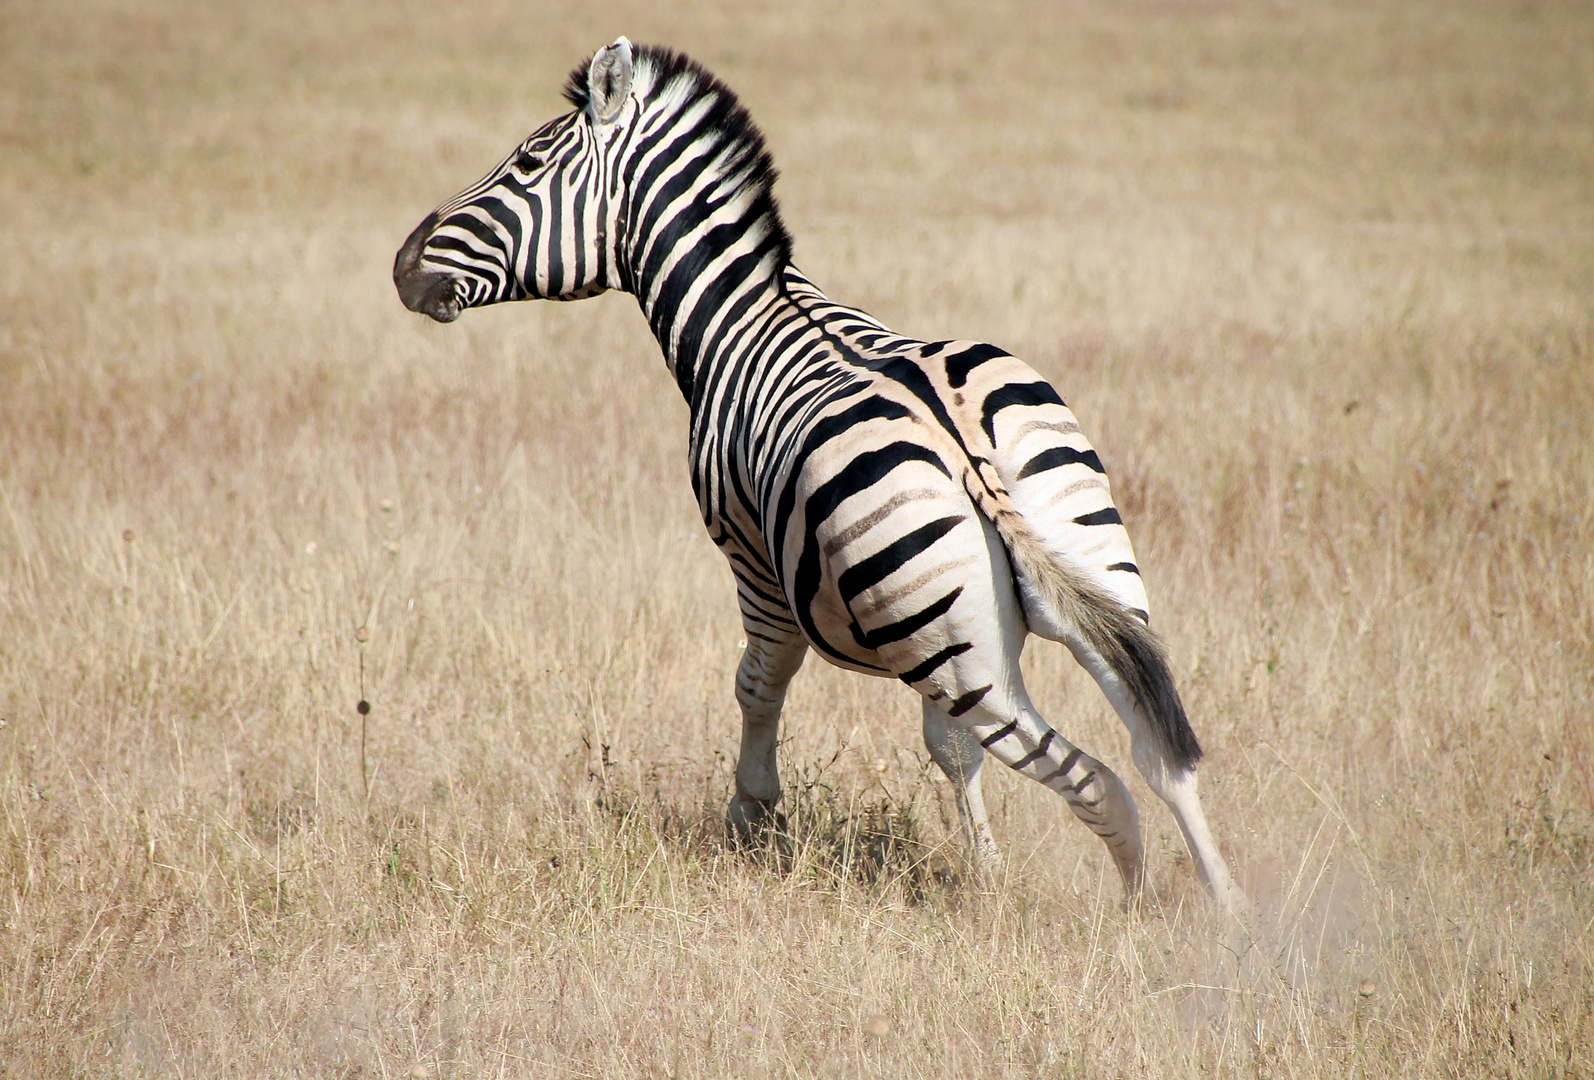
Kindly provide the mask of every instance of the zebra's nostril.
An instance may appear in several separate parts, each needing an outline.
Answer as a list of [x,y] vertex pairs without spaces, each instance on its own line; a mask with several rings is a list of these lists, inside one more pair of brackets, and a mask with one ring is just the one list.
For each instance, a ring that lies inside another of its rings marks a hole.
[[437,215],[433,211],[409,235],[395,258],[394,277],[396,282],[403,276],[413,272],[418,264],[420,256],[438,220]]

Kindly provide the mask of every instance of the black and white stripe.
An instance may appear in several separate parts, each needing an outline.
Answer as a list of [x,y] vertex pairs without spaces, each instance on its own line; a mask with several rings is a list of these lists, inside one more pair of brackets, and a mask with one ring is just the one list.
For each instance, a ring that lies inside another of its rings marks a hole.
[[1140,886],[1143,858],[1134,804],[1119,777],[1046,724],[1025,694],[1017,659],[1027,631],[1065,643],[1097,680],[1131,731],[1136,764],[1177,815],[1206,884],[1225,903],[1234,895],[1196,796],[1194,764],[1201,755],[1159,645],[1147,628],[1147,596],[1101,461],[1057,392],[1027,365],[993,345],[967,341],[924,342],[896,335],[867,314],[832,302],[797,270],[771,189],[776,175],[760,134],[732,93],[690,59],[618,40],[572,74],[566,93],[575,110],[544,125],[479,182],[442,205],[413,232],[396,258],[395,281],[406,306],[447,322],[467,307],[528,298],[576,299],[616,287],[636,295],[691,412],[691,478],[706,527],[733,567],[748,642],[736,683],[745,726],[730,822],[745,835],[767,822],[780,792],[773,754],[784,689],[810,647],[840,667],[901,679],[924,696],[926,742],[956,787],[969,841],[983,862],[996,859],[977,782],[984,751],[1052,788],[1107,842],[1132,897]]

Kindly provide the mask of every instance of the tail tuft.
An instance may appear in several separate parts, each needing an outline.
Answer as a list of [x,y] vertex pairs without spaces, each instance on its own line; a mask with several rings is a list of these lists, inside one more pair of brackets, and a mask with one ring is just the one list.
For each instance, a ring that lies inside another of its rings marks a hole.
[[1011,509],[993,515],[994,523],[1015,562],[1061,616],[1077,628],[1089,646],[1125,684],[1163,744],[1169,763],[1180,770],[1194,766],[1203,753],[1185,711],[1161,642],[1144,622],[1075,568],[1056,556],[1022,516]]

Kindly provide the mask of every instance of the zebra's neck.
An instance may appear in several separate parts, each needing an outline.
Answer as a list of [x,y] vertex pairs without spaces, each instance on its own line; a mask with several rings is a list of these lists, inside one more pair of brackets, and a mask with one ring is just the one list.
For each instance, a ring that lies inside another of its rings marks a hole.
[[619,144],[612,174],[621,205],[614,231],[618,267],[624,287],[636,295],[680,387],[689,400],[700,368],[723,334],[755,306],[778,296],[781,273],[790,260],[790,244],[771,188],[777,176],[762,135],[734,94],[691,60],[662,48],[644,46],[637,54],[636,115]]
[[726,339],[747,319],[782,298],[782,279],[788,267],[784,243],[774,242],[778,232],[756,216],[749,219],[733,213],[720,215],[709,212],[697,221],[677,219],[661,227],[657,240],[640,233],[631,245],[631,286],[680,389],[690,403],[699,374],[728,343]]

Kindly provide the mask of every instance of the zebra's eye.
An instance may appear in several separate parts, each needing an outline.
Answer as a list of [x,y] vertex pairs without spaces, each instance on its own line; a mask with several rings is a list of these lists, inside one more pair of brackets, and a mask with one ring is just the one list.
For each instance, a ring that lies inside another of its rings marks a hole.
[[528,173],[540,167],[542,163],[540,159],[527,151],[521,151],[516,157],[513,163],[515,169],[523,173]]

